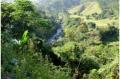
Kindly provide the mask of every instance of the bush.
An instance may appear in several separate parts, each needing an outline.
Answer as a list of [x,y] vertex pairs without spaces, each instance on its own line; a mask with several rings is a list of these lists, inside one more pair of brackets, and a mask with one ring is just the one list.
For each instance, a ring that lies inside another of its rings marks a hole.
[[89,29],[95,29],[96,28],[96,24],[92,22],[90,22],[87,24]]
[[100,32],[102,37],[101,36],[101,40],[104,42],[107,42],[118,41],[119,32],[118,28],[117,28],[113,26],[109,26],[107,30],[103,31]]

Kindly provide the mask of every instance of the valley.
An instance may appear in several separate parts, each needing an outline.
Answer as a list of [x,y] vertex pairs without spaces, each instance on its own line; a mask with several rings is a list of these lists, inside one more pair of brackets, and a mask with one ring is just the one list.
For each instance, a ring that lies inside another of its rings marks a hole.
[[118,58],[119,52],[119,20],[118,0],[60,0],[37,0],[33,1],[29,0],[14,0],[16,1],[10,0],[12,1],[2,1],[1,6],[1,63],[1,78],[4,79],[118,79],[119,77],[119,56]]

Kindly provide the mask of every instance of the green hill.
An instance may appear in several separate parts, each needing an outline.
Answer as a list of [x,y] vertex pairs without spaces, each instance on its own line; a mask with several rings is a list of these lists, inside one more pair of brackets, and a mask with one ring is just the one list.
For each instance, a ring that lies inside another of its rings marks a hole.
[[80,14],[85,15],[90,15],[94,13],[98,13],[98,14],[102,12],[102,9],[98,2],[94,1],[90,2],[92,1],[89,1],[83,4],[78,5],[68,10],[68,11],[70,14],[74,14],[78,12],[80,12]]
[[85,6],[87,7],[80,13],[83,15],[92,15],[94,13],[98,13],[99,15],[102,11],[101,6],[100,7],[99,3],[95,2],[88,2],[88,4],[87,2]]
[[[69,15],[70,13],[70,18],[80,18],[86,22],[89,23],[89,22],[93,22],[98,26],[96,27],[101,27],[99,28],[103,27],[107,27],[109,23],[110,24],[111,24],[115,23],[117,27],[118,25],[118,19],[115,17],[119,16],[116,14],[118,10],[116,10],[118,9],[114,7],[118,7],[114,5],[116,4],[116,2],[110,3],[109,7],[106,7],[109,5],[103,5],[103,1],[104,3],[108,3],[105,1],[93,0],[87,1],[89,0],[82,0],[82,4],[75,6],[68,10]],[[115,8],[115,9],[112,14],[110,10],[111,6],[113,8]],[[110,0],[108,2],[109,4]],[[98,18],[100,19],[97,19]]]

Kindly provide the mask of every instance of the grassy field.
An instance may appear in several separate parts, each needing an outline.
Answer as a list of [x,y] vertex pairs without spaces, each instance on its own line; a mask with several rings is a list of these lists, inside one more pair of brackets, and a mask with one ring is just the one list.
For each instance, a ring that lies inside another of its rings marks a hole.
[[87,24],[88,22],[92,22],[96,23],[96,24],[99,28],[102,27],[108,27],[108,24],[112,24],[115,23],[115,25],[118,25],[118,20],[110,19],[102,19],[100,20],[86,20]]
[[102,28],[103,27],[107,27],[109,25],[107,24],[111,24],[115,23],[115,25],[119,25],[119,24],[118,20],[112,19],[106,18],[108,19],[102,19],[98,20],[92,19],[86,19],[86,17],[84,16],[72,15],[70,15],[70,18],[80,18],[84,20],[85,22],[90,23],[88,22],[93,22],[98,26],[96,27]]
[[[86,15],[90,15],[94,13],[98,13],[98,14],[102,12],[102,10],[100,6],[97,2],[90,2],[86,3],[85,5],[83,5],[85,9],[79,14]],[[82,7],[83,6],[77,5],[79,6],[76,6],[69,10],[67,11],[71,14],[73,14],[80,11]]]
[[87,5],[87,6],[83,12],[80,14],[86,15],[90,15],[94,13],[98,13],[98,14],[102,12],[102,10],[100,6],[97,2],[91,2],[85,5]]
[[82,6],[79,5],[72,8],[73,9],[68,10],[68,13],[73,14],[79,11],[80,11],[80,7]]
[[97,27],[101,28],[109,26],[107,25],[109,24],[113,24],[113,23],[118,26],[119,24],[118,20],[113,18],[109,19],[109,18],[97,20],[93,18],[87,19],[86,18],[87,15],[92,15],[94,13],[98,13],[98,14],[102,12],[102,10],[99,4],[100,3],[94,2],[89,2],[84,5],[85,6],[84,10],[80,13],[82,15],[73,14],[79,12],[81,8],[81,6],[76,6],[69,10],[68,11],[70,14],[70,18],[80,18],[86,22],[89,23],[90,22],[94,22],[97,26]]

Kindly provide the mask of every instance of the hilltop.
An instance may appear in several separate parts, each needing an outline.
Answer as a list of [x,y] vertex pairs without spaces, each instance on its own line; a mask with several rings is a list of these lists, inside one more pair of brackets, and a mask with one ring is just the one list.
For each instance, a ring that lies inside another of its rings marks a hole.
[[[101,0],[101,2],[98,0],[89,0],[91,1],[85,0],[87,1],[83,0],[85,1],[83,2],[79,5],[77,5],[69,9],[68,11],[70,18],[80,18],[86,22],[88,23],[91,22],[95,23],[98,27],[105,27],[109,25],[107,24],[116,24],[114,25],[118,26],[118,17],[117,19],[118,14],[117,14],[116,10],[116,6],[112,6],[106,7],[104,4],[104,7]],[[115,8],[115,10],[111,11],[110,12],[111,7],[114,8]],[[109,4],[114,5],[117,3],[114,2]]]

